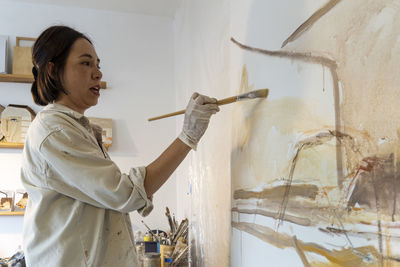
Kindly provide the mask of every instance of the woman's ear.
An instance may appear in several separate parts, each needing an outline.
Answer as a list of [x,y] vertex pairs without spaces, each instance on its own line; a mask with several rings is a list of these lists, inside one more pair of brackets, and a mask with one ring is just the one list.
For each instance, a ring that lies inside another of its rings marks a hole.
[[47,71],[51,78],[54,80],[54,75],[55,77],[54,72],[54,63],[52,62],[48,62],[47,65]]

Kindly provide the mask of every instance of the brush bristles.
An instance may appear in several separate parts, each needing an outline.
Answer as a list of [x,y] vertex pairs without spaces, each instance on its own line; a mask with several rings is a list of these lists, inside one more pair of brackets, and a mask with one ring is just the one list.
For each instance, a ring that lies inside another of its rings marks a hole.
[[236,97],[237,101],[245,100],[249,99],[260,98],[266,98],[268,95],[269,89],[261,89],[257,90],[246,93],[239,95]]
[[255,98],[265,98],[267,97],[269,93],[269,89],[259,89],[261,90],[257,90],[253,92],[255,96]]

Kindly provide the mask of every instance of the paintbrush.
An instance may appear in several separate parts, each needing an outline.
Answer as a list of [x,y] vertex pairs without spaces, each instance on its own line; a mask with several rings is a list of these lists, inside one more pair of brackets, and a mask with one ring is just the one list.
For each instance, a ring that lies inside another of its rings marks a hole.
[[169,225],[170,225],[171,233],[172,236],[175,232],[175,226],[173,221],[172,220],[171,215],[170,217],[170,212],[168,207],[166,207],[166,213],[165,213],[167,217]]
[[[217,100],[217,105],[219,106],[232,103],[239,101],[252,99],[259,98],[264,98],[268,97],[269,89],[258,89],[260,90],[251,91],[240,95],[234,96],[219,100]],[[148,121],[152,121],[160,119],[174,116],[182,114],[186,113],[185,112],[185,110],[181,110],[176,112],[175,112],[156,117],[150,118],[149,117]]]
[[172,240],[172,244],[176,244],[176,243],[178,240],[183,234],[188,226],[188,219],[183,219],[181,223],[176,231],[176,232]]

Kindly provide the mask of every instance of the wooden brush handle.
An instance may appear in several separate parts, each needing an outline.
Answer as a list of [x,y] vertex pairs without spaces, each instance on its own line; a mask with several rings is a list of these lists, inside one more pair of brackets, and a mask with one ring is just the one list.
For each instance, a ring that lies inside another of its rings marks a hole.
[[150,118],[149,117],[148,121],[152,121],[165,118],[174,116],[182,114],[186,113],[185,112],[185,110],[182,110],[178,111],[171,113],[156,117]]
[[237,101],[237,96],[232,96],[234,97],[229,97],[224,99],[218,100],[217,103],[218,106],[232,103]]
[[[185,112],[185,110],[181,110],[179,111],[178,111],[171,113],[156,117],[150,118],[149,117],[148,121],[152,121],[165,118],[174,116],[184,114]],[[223,99],[217,101],[217,104],[218,106],[228,104],[235,102],[236,102],[237,98],[238,97],[234,96],[232,97],[231,97]]]

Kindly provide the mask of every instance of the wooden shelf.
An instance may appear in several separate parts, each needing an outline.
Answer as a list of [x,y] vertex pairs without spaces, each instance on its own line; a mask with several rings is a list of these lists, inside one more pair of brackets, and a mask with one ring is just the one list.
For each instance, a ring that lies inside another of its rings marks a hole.
[[[22,148],[24,147],[24,143],[14,143],[0,142],[0,148],[13,148],[17,149],[18,148]],[[104,144],[104,147],[108,150],[111,145],[107,144]]]
[[24,146],[24,144],[22,143],[14,143],[0,142],[0,148],[23,148]]
[[0,216],[23,216],[25,212],[23,211],[0,211]]
[[[25,83],[32,83],[34,80],[32,75],[28,75],[12,74],[0,74],[0,82],[6,82]],[[101,87],[102,89],[106,89],[107,87],[107,83],[104,81],[101,82]]]

